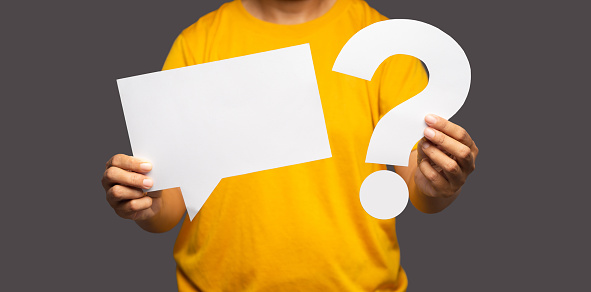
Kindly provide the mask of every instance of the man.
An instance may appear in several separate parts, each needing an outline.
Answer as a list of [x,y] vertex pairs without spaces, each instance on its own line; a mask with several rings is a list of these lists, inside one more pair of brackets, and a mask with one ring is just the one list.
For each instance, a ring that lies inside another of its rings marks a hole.
[[[390,58],[379,68],[371,82],[333,72],[331,68],[341,48],[352,35],[369,24],[386,19],[361,0],[238,0],[225,4],[183,31],[176,40],[164,65],[164,70],[219,60],[306,43],[310,43],[333,158],[223,179],[191,223],[186,216],[174,248],[179,291],[406,291],[407,278],[401,267],[394,220],[378,220],[366,214],[359,202],[359,188],[364,178],[385,166],[364,163],[368,144],[374,127],[380,118],[392,108],[421,91],[426,86],[427,76],[419,60],[408,56],[398,55]],[[466,131],[455,124],[433,115],[427,115],[425,136],[411,153],[409,166],[394,168],[408,183],[412,204],[423,213],[434,213],[441,211],[454,201],[467,177],[474,169],[478,149]],[[179,188],[144,194],[154,183],[146,174],[151,170],[151,163],[120,154],[109,160],[103,179],[108,201],[119,216],[133,220],[142,228],[151,232],[166,232],[177,224],[186,212]]]

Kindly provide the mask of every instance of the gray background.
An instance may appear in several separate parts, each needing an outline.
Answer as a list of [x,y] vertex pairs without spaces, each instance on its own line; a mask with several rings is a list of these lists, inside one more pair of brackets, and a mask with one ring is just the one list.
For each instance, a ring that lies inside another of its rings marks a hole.
[[[476,171],[465,186],[461,197],[449,208],[438,215],[424,215],[409,206],[399,218],[398,230],[404,266],[410,278],[410,291],[587,291],[589,287],[589,178],[588,81],[589,23],[583,1],[368,1],[389,18],[412,18],[432,24],[453,36],[467,53],[471,63],[473,79],[469,97],[453,121],[467,128],[481,150]],[[27,291],[52,287],[60,291],[171,291],[177,288],[172,250],[178,227],[165,234],[151,234],[138,229],[133,222],[118,218],[106,202],[99,182],[107,159],[115,153],[131,153],[115,79],[159,70],[176,35],[207,12],[215,9],[224,1],[139,1],[15,1],[0,8],[2,93],[2,162],[1,239],[2,291]]]

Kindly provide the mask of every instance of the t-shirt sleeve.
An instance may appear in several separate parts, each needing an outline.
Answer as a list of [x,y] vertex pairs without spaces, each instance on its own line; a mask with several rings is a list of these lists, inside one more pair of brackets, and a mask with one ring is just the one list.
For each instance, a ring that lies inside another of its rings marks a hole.
[[[376,72],[375,79],[379,80],[378,91],[378,115],[380,119],[392,109],[407,100],[419,93],[425,88],[428,82],[428,75],[423,65],[420,60],[414,57],[406,55],[396,55],[387,59],[381,65]],[[416,143],[412,150],[416,149]]]
[[179,68],[195,64],[194,63],[193,58],[190,49],[185,38],[182,33],[175,40],[163,66],[162,70],[166,70]]

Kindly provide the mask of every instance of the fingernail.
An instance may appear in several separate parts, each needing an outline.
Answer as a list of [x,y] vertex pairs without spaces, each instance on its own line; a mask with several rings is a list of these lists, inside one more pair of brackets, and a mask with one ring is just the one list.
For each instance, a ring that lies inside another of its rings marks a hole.
[[146,178],[148,179],[144,179],[143,182],[144,187],[149,188],[151,188],[153,184],[153,183],[152,179]]
[[426,120],[427,124],[433,125],[434,124],[437,122],[437,118],[434,116],[430,114],[425,117],[425,122]]
[[423,142],[423,146],[422,144],[423,149],[428,149],[426,148],[430,147],[430,143],[428,142]]
[[152,167],[151,163],[141,163],[140,165],[140,169],[143,171],[149,171],[153,168]]
[[426,128],[428,129],[425,129],[424,133],[425,137],[429,138],[433,138],[435,136],[435,132],[430,128]]

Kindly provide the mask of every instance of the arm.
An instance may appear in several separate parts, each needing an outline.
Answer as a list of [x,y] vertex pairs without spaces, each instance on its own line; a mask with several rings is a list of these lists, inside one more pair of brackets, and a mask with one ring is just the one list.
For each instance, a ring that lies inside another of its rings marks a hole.
[[420,211],[426,213],[437,213],[449,206],[458,196],[468,176],[475,168],[475,160],[479,151],[474,142],[466,131],[457,125],[434,115],[429,115],[424,119],[429,127],[425,131],[425,138],[421,139],[416,150],[411,151],[408,167],[395,166],[395,170],[406,182],[409,188],[409,194],[412,204]]

